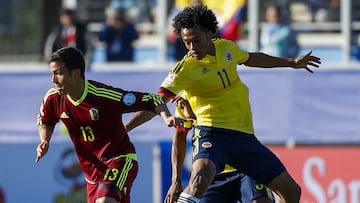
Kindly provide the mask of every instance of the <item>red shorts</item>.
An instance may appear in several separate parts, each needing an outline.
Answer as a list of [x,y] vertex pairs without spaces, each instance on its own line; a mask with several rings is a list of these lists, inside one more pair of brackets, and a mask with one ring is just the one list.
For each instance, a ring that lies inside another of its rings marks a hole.
[[95,200],[102,197],[110,197],[115,199],[121,203],[130,203],[130,191],[133,183],[137,175],[138,171],[138,162],[130,157],[122,157],[110,161],[107,165],[108,167],[104,173],[102,180],[95,184],[87,182],[87,187],[88,199],[89,203],[95,203]]

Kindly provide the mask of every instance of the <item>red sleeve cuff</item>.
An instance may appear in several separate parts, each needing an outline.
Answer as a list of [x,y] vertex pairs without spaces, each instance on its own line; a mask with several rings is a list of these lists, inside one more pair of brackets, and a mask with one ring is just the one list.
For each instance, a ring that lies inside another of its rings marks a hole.
[[182,126],[174,126],[176,129],[182,132],[187,134],[190,130],[192,128],[185,128]]
[[171,99],[172,99],[177,95],[173,93],[167,89],[163,87],[160,87],[158,91],[157,92],[158,94],[162,94],[166,96]]

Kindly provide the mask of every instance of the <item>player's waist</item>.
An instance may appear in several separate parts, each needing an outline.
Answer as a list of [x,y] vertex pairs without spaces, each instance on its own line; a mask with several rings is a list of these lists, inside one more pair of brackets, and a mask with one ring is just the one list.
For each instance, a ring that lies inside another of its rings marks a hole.
[[123,154],[119,155],[109,158],[100,158],[99,161],[100,163],[101,161],[104,166],[104,169],[103,167],[99,167],[99,165],[95,164],[91,167],[94,167],[90,170],[85,170],[85,180],[90,184],[97,184],[104,174],[108,167],[109,168],[114,162],[118,162],[119,159],[124,159],[129,160],[138,161],[137,154],[135,153],[126,153],[128,154]]
[[235,134],[233,135],[235,135],[239,133],[239,132],[247,134],[254,135],[254,130],[252,126],[253,125],[246,126],[240,125],[224,122],[200,122],[198,121],[196,126],[194,127],[198,128],[202,128],[205,127],[205,128],[217,131],[218,129],[220,132],[221,133],[225,133],[229,135]]
[[217,116],[207,116],[197,115],[197,120],[196,125],[199,126],[217,127],[218,128],[229,129],[237,131],[245,132],[250,134],[254,134],[254,132],[253,123],[251,117],[245,118],[247,117],[240,118]]
[[136,153],[127,153],[129,154],[124,154],[118,155],[108,160],[116,160],[122,158],[128,158],[136,161],[138,160],[137,155]]

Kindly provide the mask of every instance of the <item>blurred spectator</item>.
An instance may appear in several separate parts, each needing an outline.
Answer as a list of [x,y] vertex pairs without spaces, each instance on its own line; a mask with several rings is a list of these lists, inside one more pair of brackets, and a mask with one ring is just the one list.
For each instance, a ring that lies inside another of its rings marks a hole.
[[60,24],[55,27],[49,35],[46,40],[44,50],[44,54],[45,60],[49,59],[50,55],[57,50],[63,47],[72,46],[70,47],[75,47],[82,51],[88,61],[90,59],[92,47],[90,37],[90,33],[89,33],[85,24],[78,21],[75,11],[71,9],[66,8],[62,8],[59,13],[59,22]]
[[288,22],[284,20],[281,12],[281,8],[278,4],[274,3],[270,3],[266,8],[265,16],[266,20],[266,25],[262,28],[261,32],[260,41],[260,51],[265,53],[279,57],[296,57],[298,54],[300,49],[295,31],[293,30]]
[[139,34],[135,28],[134,24],[127,20],[126,15],[124,10],[120,10],[112,8],[108,8],[106,11],[106,21],[104,24],[102,29],[99,33],[99,40],[106,43],[106,53],[107,61],[134,61],[134,47],[133,42],[139,38]]
[[340,0],[309,0],[309,4],[312,14],[312,21],[317,22],[334,21],[338,21],[340,18],[340,14],[339,16],[340,10]]
[[126,10],[129,19],[130,18],[135,24],[140,23],[149,22],[154,23],[155,19],[154,18],[154,9],[155,11],[157,5],[157,1],[155,0],[110,0],[110,7],[115,9]]

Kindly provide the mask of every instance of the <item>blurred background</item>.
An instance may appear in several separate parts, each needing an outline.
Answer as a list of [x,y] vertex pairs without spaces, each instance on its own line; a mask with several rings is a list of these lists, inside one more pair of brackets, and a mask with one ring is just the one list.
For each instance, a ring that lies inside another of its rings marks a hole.
[[[189,0],[177,0],[173,1],[157,0],[58,0],[50,1],[30,0],[26,1],[20,0],[0,0],[0,41],[1,45],[0,56],[1,62],[43,62],[46,41],[52,30],[59,24],[59,13],[61,8],[68,8],[73,10],[78,21],[85,25],[88,32],[88,54],[91,59],[90,63],[101,63],[106,61],[105,50],[106,43],[99,40],[98,36],[103,24],[107,21],[107,9],[112,8],[118,10],[126,21],[134,25],[139,37],[134,41],[135,55],[134,62],[139,63],[151,62],[158,63],[170,62],[174,60],[174,52],[168,38],[168,32],[175,9],[181,9]],[[298,39],[302,52],[311,49],[321,56],[324,62],[346,63],[358,60],[360,56],[358,49],[359,43],[360,17],[360,2],[348,0],[311,0],[307,1],[295,0],[274,0],[281,5],[283,16],[291,23],[291,27],[298,33]],[[228,0],[227,4],[243,11],[239,13],[230,9],[215,1],[209,1],[211,7],[218,9],[219,17],[223,11],[225,16],[219,18],[223,25],[227,23],[235,16],[239,22],[238,31],[240,36],[236,40],[244,49],[253,50],[258,50],[260,46],[260,31],[266,22],[265,15],[265,7],[271,0],[253,1],[246,2],[245,0],[233,1]]]
[[[182,8],[191,4],[190,0],[25,0],[0,0],[0,104],[2,111],[0,118],[0,203],[36,202],[53,203],[86,203],[82,173],[76,170],[77,161],[72,146],[60,123],[57,127],[49,153],[40,163],[35,164],[35,148],[39,141],[36,128],[36,119],[43,95],[52,85],[46,61],[51,52],[62,46],[76,46],[84,52],[87,60],[87,78],[97,80],[127,89],[142,91],[155,92],[173,65],[184,53],[181,42],[171,29],[171,20]],[[302,71],[279,69],[270,70],[250,69],[239,66],[239,75],[249,88],[253,111],[256,136],[280,157],[303,189],[302,202],[329,203],[360,203],[360,166],[359,162],[360,150],[360,1],[352,0],[221,0],[203,0],[218,16],[220,27],[219,36],[237,42],[242,49],[250,51],[262,51],[275,54],[275,50],[286,49],[284,57],[301,55],[311,51],[322,59],[322,67],[313,74]],[[161,203],[171,180],[170,154],[173,129],[164,127],[161,119],[156,118],[129,133],[137,148],[140,168],[132,192],[132,203],[148,202]],[[272,21],[266,11],[270,3],[277,3],[279,10],[277,24]],[[186,186],[191,164],[188,158],[184,169],[183,182]],[[288,30],[287,35],[273,33],[283,26]],[[130,118],[130,114],[124,116],[124,121]],[[169,103],[169,108],[173,111],[173,106]]]

